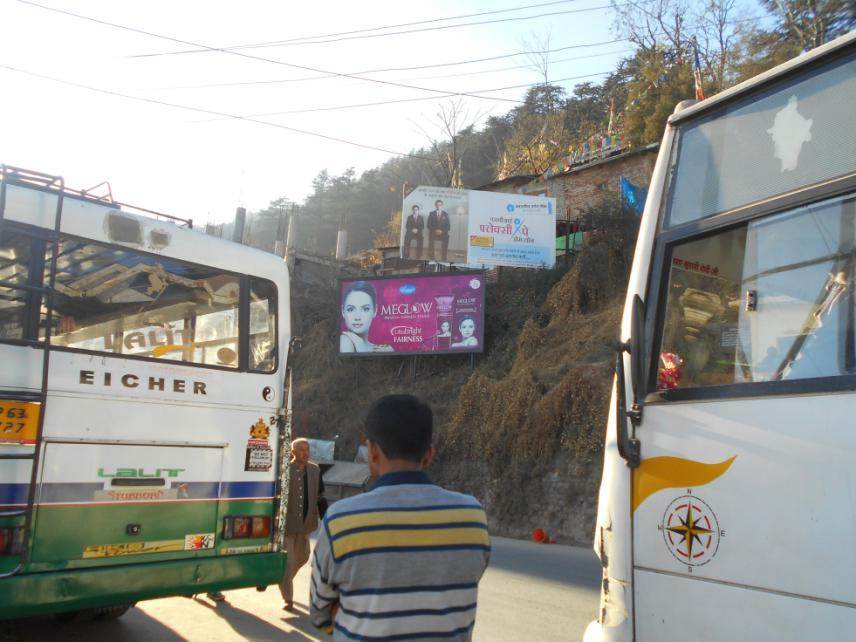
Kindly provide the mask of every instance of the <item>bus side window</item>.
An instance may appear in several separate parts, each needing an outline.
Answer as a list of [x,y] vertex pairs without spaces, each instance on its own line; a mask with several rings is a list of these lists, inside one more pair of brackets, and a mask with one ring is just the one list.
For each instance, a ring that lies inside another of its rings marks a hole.
[[856,373],[856,355],[854,277],[856,273],[856,200],[850,195],[772,215],[720,233],[673,246],[656,384],[660,390],[727,384],[829,377]]
[[276,370],[277,364],[277,300],[276,286],[270,281],[253,278],[250,285],[249,357],[249,369],[268,373]]
[[[29,267],[32,241],[29,237],[6,228],[0,241],[0,281],[8,282],[21,285],[28,285],[30,276]],[[28,313],[28,299],[32,298],[25,291],[12,288],[0,287],[0,339],[25,339]]]

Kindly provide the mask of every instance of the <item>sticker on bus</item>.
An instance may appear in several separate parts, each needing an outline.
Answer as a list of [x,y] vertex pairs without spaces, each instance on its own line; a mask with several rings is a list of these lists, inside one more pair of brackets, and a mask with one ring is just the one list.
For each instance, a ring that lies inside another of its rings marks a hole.
[[83,559],[122,556],[155,553],[174,552],[192,550],[214,549],[215,533],[204,533],[202,534],[188,534],[182,539],[147,542],[134,542],[88,546],[83,549]]
[[0,400],[0,443],[34,444],[37,432],[40,407],[40,403],[9,401]]
[[185,536],[184,545],[184,550],[195,550],[210,549],[214,547],[215,537],[215,533],[207,533],[203,534],[193,534]]
[[219,550],[219,554],[223,555],[269,552],[273,550],[273,546],[270,542],[266,544],[234,547],[224,547]]
[[88,546],[83,549],[83,559],[123,556],[154,553],[173,552],[181,551],[185,550],[184,545],[184,540],[168,540],[148,542],[134,542]]
[[[271,469],[273,462],[273,452],[268,442],[268,438],[270,433],[270,428],[261,417],[259,419],[250,429],[250,438],[247,442],[245,465],[245,471],[258,472],[266,472]],[[273,422],[276,418],[271,418]]]

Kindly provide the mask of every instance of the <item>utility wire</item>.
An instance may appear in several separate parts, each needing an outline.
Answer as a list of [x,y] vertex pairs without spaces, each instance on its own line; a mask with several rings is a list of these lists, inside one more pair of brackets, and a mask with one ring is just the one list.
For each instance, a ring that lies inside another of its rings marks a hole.
[[[444,79],[471,76],[510,71],[521,69],[532,69],[534,65],[524,64],[469,72],[432,76],[425,76],[394,79],[399,81],[422,80]],[[603,57],[613,55],[620,55],[632,53],[632,50],[623,50],[565,58],[549,61],[550,66],[566,62]]]
[[[513,12],[533,8],[538,8],[578,1],[576,0],[556,0],[545,3],[525,5],[511,8],[474,13],[395,24],[364,28],[348,31],[319,34],[292,38],[276,42],[284,44],[294,42],[365,33],[376,31],[415,26],[440,22]],[[238,49],[263,45],[268,43],[252,43],[245,45],[237,45],[225,49]],[[170,52],[176,54],[185,52]],[[170,55],[165,53],[156,55]]]
[[401,152],[312,131],[261,120],[251,117],[232,114],[208,109],[122,93],[117,91],[88,85],[51,76],[4,64],[0,64],[0,68],[28,76],[64,85],[125,99],[224,118],[254,123],[341,143],[357,147],[381,152],[398,156],[414,158],[422,160],[434,160],[429,157],[422,156],[415,154]]
[[[559,47],[559,48],[537,51],[524,51],[490,57],[407,67],[378,68],[352,72],[350,74],[360,74],[407,71],[420,70],[463,65],[504,59],[534,54],[540,55],[582,48],[590,48],[627,41],[625,39],[614,40]],[[252,81],[245,81],[176,86],[162,87],[159,89],[174,90],[199,89],[272,84],[299,82],[334,78],[334,75],[317,75],[294,78]],[[569,58],[558,62],[575,59]],[[594,54],[599,56],[609,54]],[[474,74],[483,72],[471,72]]]
[[253,55],[209,46],[164,35],[79,14],[69,11],[44,5],[28,0],[16,0],[26,5],[72,17],[117,29],[148,36],[176,43],[199,48],[214,52],[218,52],[246,59],[274,64],[333,76],[350,78],[384,85],[424,91],[436,94],[464,96],[494,101],[521,103],[517,100],[497,97],[488,97],[462,92],[452,92],[379,79],[331,71],[303,65]]
[[[543,13],[532,15],[473,22],[454,24],[372,34],[354,35],[323,39],[309,40],[299,39],[295,40],[273,41],[225,47],[220,50],[224,51],[234,51],[246,49],[266,48],[288,46],[326,44],[352,40],[384,37],[450,29],[473,26],[530,20],[540,18],[588,12],[624,6],[623,4],[610,5]],[[197,53],[205,53],[209,49],[201,48],[168,52],[158,52],[132,55],[133,58],[138,58]]]
[[[386,105],[429,100],[435,100],[456,95],[451,93],[444,96],[438,96],[407,98],[356,104],[306,108],[293,110],[250,114],[246,117],[265,117],[339,110]],[[473,93],[488,93],[523,88],[543,86],[544,82],[527,83],[496,88],[477,90],[473,90]],[[613,73],[609,71],[605,71],[588,74],[550,80],[545,84],[551,84],[594,77]]]

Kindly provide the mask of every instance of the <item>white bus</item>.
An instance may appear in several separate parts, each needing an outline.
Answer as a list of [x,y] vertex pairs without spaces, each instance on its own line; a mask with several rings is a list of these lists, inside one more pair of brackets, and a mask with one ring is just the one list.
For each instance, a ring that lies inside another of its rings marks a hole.
[[608,426],[595,543],[604,570],[599,618],[586,629],[585,642],[751,641],[840,642],[856,640],[856,245],[856,34],[852,33],[700,103],[681,103],[668,121],[642,219],[627,294],[612,411]]
[[61,179],[5,166],[0,177],[0,619],[47,613],[80,612],[101,617],[117,617],[137,600],[276,583],[282,576],[285,558],[280,546],[281,451],[288,441],[285,386],[290,335],[288,267],[279,257],[199,233],[178,221],[131,213],[128,208],[65,189]]

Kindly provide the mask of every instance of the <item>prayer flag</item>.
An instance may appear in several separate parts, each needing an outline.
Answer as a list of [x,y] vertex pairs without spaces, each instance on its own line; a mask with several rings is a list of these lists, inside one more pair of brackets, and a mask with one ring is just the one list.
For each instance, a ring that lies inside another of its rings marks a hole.
[[705,99],[702,83],[700,61],[698,51],[697,41],[694,36],[693,41],[694,57],[693,72],[695,91],[695,99],[700,101]]

